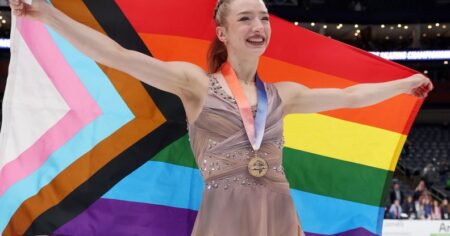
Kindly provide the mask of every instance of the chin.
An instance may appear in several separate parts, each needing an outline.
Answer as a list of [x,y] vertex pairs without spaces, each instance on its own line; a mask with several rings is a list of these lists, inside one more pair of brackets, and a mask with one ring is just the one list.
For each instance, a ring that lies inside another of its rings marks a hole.
[[267,46],[263,46],[265,47],[255,47],[247,48],[246,52],[244,53],[253,55],[257,56],[260,56],[264,54],[267,48]]

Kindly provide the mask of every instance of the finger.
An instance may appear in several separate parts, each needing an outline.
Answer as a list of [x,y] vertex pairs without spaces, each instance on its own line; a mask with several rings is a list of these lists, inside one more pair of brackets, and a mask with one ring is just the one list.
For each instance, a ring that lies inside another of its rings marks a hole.
[[419,88],[416,88],[416,90],[419,94],[420,93],[424,92],[424,89],[421,87],[417,87]]
[[19,3],[20,4],[12,4],[10,5],[12,9],[23,9],[24,5],[23,7],[23,4]]
[[10,6],[11,5],[17,6],[21,4],[23,2],[16,0],[11,0],[10,2]]
[[431,89],[431,84],[430,83],[426,83],[425,85],[424,83],[423,89],[424,91],[429,92]]
[[13,9],[13,14],[17,16],[22,16],[23,14],[23,10],[21,10]]

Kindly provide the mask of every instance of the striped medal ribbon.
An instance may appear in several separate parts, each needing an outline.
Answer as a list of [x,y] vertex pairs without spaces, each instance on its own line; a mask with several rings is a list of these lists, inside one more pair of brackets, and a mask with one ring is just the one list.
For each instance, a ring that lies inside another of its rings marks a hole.
[[249,102],[242,88],[232,67],[226,62],[222,67],[221,71],[231,91],[235,98],[244,126],[247,136],[254,151],[254,157],[250,159],[248,166],[248,170],[251,175],[255,177],[263,177],[267,172],[269,167],[267,161],[256,154],[261,145],[265,129],[268,108],[267,105],[267,93],[264,84],[256,73],[255,78],[257,89],[257,95],[258,103],[256,117],[254,118]]

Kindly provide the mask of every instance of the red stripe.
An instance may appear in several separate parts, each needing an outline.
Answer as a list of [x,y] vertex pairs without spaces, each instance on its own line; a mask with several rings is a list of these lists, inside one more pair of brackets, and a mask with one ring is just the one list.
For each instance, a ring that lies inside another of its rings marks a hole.
[[[406,77],[416,72],[410,69],[380,58],[358,49],[296,26],[273,15],[271,19],[272,33],[271,43],[265,55],[273,58],[304,67],[357,82],[382,82]],[[137,0],[133,1],[117,0],[119,6],[128,18],[138,33],[153,33],[191,37],[199,39],[211,40],[214,36],[214,24],[212,18],[212,14],[215,1],[207,0],[175,1],[176,0],[155,1]],[[198,6],[203,6],[200,12]]]

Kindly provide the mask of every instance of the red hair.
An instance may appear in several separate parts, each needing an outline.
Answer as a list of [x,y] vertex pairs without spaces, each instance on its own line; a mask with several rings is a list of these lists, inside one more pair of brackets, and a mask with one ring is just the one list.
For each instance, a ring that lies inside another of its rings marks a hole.
[[[226,47],[223,42],[219,40],[217,35],[211,44],[208,51],[207,58],[208,69],[209,73],[214,73],[218,71],[227,59],[228,55]],[[226,22],[225,23],[225,19],[228,14],[229,10],[229,6],[232,0],[218,0],[218,1],[214,10],[214,20],[217,26],[224,26]]]

